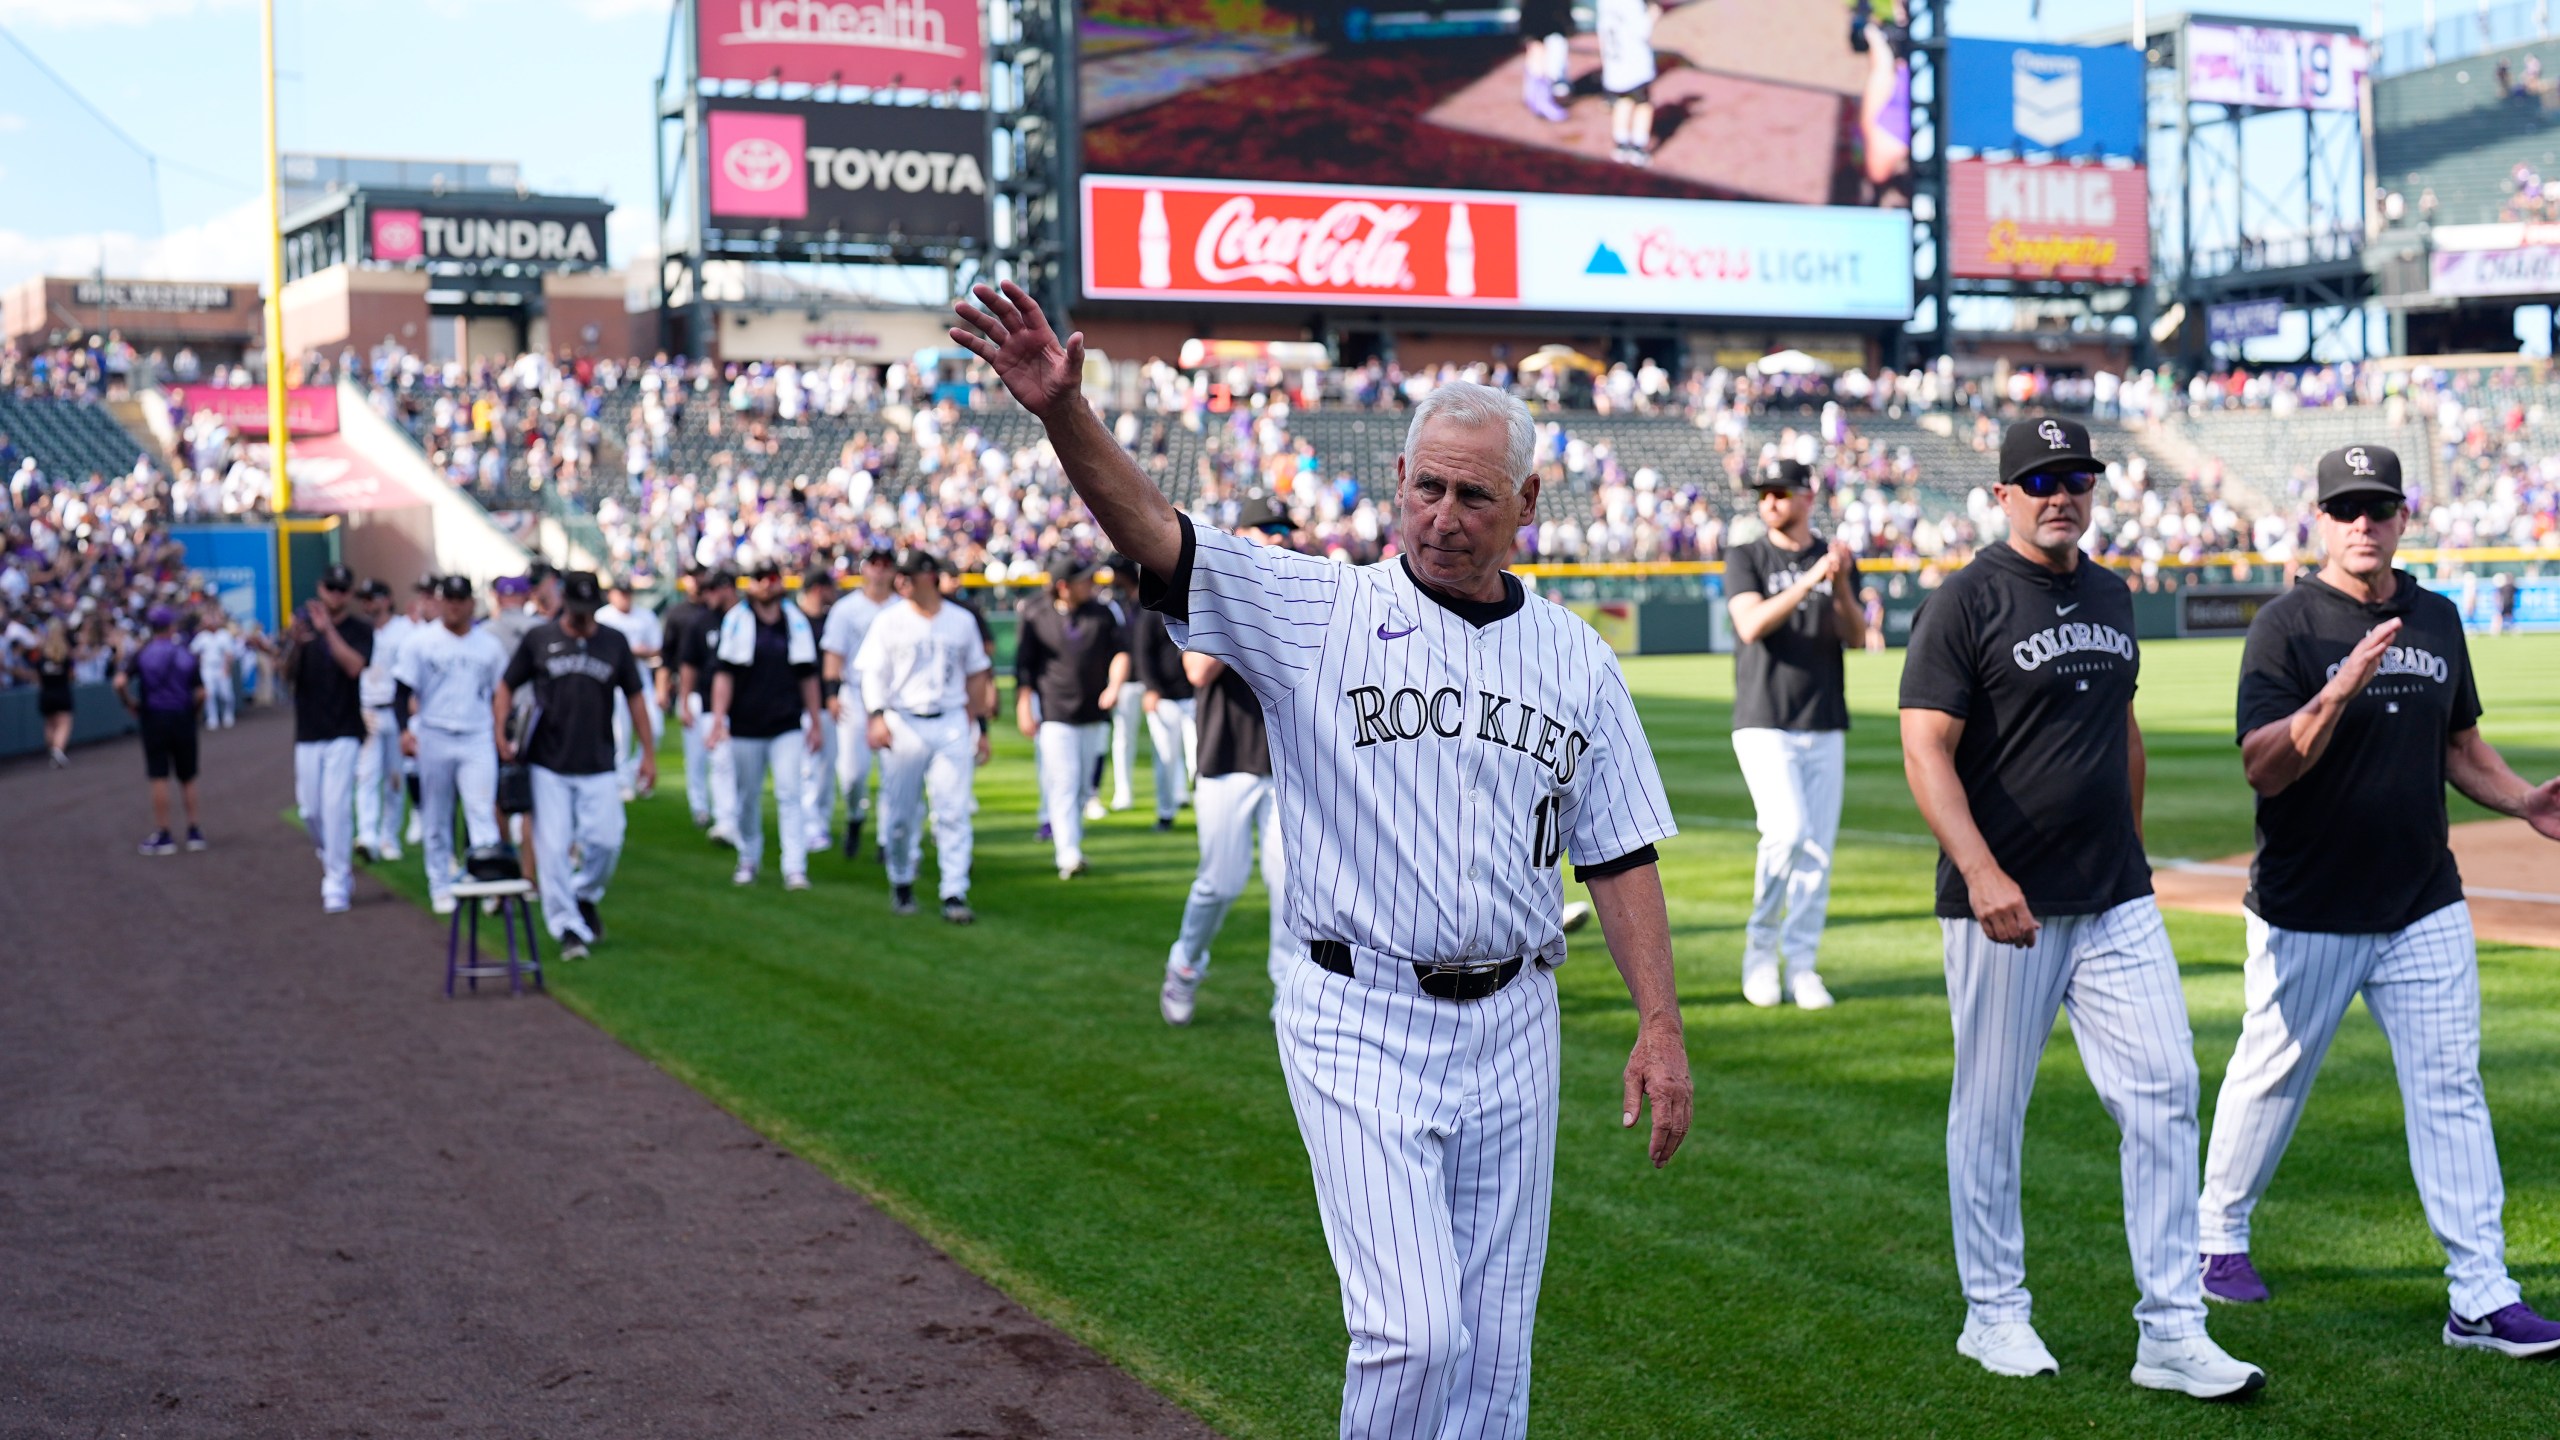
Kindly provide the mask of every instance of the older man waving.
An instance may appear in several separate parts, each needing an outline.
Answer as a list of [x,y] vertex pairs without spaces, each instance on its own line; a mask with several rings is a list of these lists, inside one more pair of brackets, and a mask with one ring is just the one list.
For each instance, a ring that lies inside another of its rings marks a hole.
[[1625,1073],[1624,1124],[1652,1099],[1651,1159],[1666,1163],[1687,1131],[1692,1100],[1654,842],[1676,833],[1644,735],[1612,653],[1584,623],[1559,607],[1532,603],[1503,565],[1537,502],[1531,417],[1517,401],[1480,385],[1445,385],[1416,408],[1398,469],[1399,560],[1367,568],[1344,567],[1193,526],[1142,474],[1081,397],[1082,336],[1061,343],[1027,293],[979,286],[952,336],[991,364],[1014,396],[1040,419],[1069,479],[1115,544],[1143,567],[1142,600],[1166,614],[1186,648],[1219,658],[1253,688],[1265,711],[1286,852],[1289,929],[1310,943],[1278,999],[1279,1043],[1351,1334],[1340,1432],[1347,1437],[1519,1436],[1526,1430],[1530,1342],[1545,1249],[1559,1098],[1555,965],[1564,961],[1559,862],[1570,851],[1640,1013],[1639,1034]]

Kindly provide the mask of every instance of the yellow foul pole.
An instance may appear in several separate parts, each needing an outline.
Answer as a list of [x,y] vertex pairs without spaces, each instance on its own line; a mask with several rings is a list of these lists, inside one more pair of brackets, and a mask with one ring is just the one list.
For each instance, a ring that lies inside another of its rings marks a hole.
[[283,521],[293,501],[286,461],[288,445],[288,390],[282,298],[284,271],[275,53],[275,0],[261,0],[261,64],[264,105],[264,172],[267,204],[268,256],[265,313],[266,372],[269,400],[269,443],[273,490],[272,512],[277,522],[278,578],[286,592],[280,597],[280,613],[289,617],[291,602],[289,583],[289,547]]

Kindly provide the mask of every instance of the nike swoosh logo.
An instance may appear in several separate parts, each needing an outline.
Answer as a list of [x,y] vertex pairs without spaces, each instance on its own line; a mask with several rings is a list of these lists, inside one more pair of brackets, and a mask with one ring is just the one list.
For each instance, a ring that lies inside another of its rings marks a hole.
[[1401,630],[1390,631],[1385,623],[1381,623],[1376,632],[1377,637],[1381,640],[1394,640],[1409,635],[1419,628],[1418,624]]
[[2056,612],[2058,616],[2067,616],[2077,609],[2083,602],[2077,602],[2068,606],[2057,605]]

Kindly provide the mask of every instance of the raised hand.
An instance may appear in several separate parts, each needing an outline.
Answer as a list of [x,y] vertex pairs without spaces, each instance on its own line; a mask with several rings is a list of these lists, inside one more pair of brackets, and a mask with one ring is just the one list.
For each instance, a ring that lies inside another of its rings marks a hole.
[[1027,411],[1046,420],[1062,406],[1079,403],[1085,344],[1079,331],[1060,342],[1037,303],[1018,285],[1008,280],[999,287],[980,284],[972,290],[976,305],[964,300],[953,307],[962,324],[948,331],[953,340],[991,365],[1006,388]]
[[2361,639],[2342,662],[2330,683],[2339,700],[2351,699],[2362,691],[2375,675],[2391,643],[2401,631],[2403,621],[2394,617],[2377,625]]

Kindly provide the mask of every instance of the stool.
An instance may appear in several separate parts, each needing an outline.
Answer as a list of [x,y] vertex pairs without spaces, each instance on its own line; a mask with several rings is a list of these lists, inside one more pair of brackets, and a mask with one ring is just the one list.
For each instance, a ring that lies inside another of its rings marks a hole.
[[[464,881],[453,884],[450,893],[457,902],[449,933],[445,990],[449,999],[455,994],[455,980],[465,980],[475,994],[479,978],[505,976],[510,982],[510,994],[521,994],[528,974],[535,990],[545,990],[533,901],[536,886],[529,880],[515,879],[495,881]],[[485,901],[493,901],[506,932],[508,951],[505,965],[483,962],[478,939],[478,923]],[[461,958],[465,918],[469,918],[469,963]],[[525,958],[519,963],[516,930],[519,921],[523,926]]]

